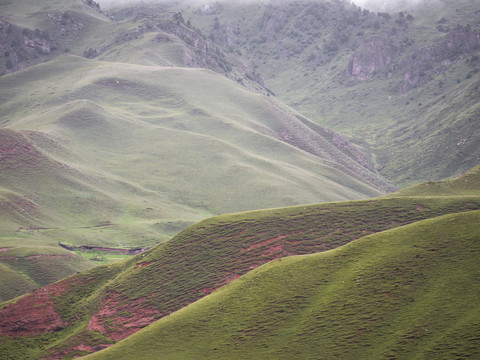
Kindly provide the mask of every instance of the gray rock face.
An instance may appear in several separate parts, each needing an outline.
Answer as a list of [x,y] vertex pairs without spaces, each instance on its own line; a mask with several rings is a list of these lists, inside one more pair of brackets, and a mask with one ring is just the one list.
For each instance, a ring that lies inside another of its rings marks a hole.
[[346,72],[348,76],[352,76],[361,81],[371,78],[375,72],[383,69],[386,65],[390,64],[397,54],[397,50],[393,44],[388,38],[381,36],[374,36],[369,40],[361,44],[358,51],[351,56],[347,66]]

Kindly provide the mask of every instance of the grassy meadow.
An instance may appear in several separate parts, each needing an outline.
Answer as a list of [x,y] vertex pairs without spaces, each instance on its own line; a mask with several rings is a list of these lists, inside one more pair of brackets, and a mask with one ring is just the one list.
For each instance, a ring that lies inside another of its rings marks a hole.
[[[478,138],[478,47],[423,70],[424,83],[408,92],[399,91],[409,57],[423,56],[422,50],[441,43],[449,36],[442,26],[470,25],[469,34],[477,34],[480,25],[473,15],[480,12],[474,0],[452,1],[430,11],[425,6],[388,16],[363,11],[339,1],[289,4],[264,1],[215,3],[213,13],[192,6],[142,3],[141,8],[115,11],[118,22],[81,0],[50,0],[32,3],[20,0],[0,3],[0,11],[6,20],[23,28],[45,30],[56,47],[49,53],[25,60],[20,71],[0,76],[0,358],[15,360],[58,358],[152,359],[315,359],[442,359],[479,357],[479,266],[480,174]],[[365,82],[350,79],[345,72],[351,54],[379,31],[391,39],[399,57]],[[135,256],[123,255],[113,249],[151,248]],[[80,246],[113,248],[81,252]],[[0,55],[0,72],[4,66],[9,50]]]
[[[185,31],[196,41],[206,41],[192,29],[183,24],[167,32],[175,24],[168,14],[159,15],[149,22],[128,19],[115,22],[82,1],[51,1],[40,3],[17,1],[0,4],[0,9],[6,20],[22,29],[43,31],[54,46],[50,52],[25,60],[20,71],[0,77],[0,234],[1,262],[31,286],[41,286],[98,264],[87,259],[99,254],[85,254],[80,258],[58,247],[58,243],[73,246],[90,245],[119,248],[151,247],[167,240],[189,225],[213,215],[231,212],[318,202],[357,199],[381,195],[395,188],[370,167],[365,167],[363,155],[344,146],[344,138],[315,125],[275,99],[248,91],[249,80],[242,75],[241,61],[228,75],[232,80],[212,71],[184,67],[188,61],[199,61],[199,55],[191,44],[187,46]],[[41,261],[51,261],[52,269],[43,277]],[[210,44],[205,55],[210,51],[221,60],[221,54]],[[86,52],[98,55],[95,60],[84,59]],[[6,293],[15,282],[5,279]],[[158,26],[165,30],[146,31],[150,26]],[[11,292],[13,297],[22,293],[22,287]],[[105,261],[114,261],[109,254]]]
[[[2,171],[0,175],[1,214],[0,247],[28,249],[41,255],[51,252],[64,253],[57,243],[74,246],[91,245],[122,248],[154,246],[168,239],[189,225],[215,214],[245,210],[338,200],[356,199],[381,195],[393,187],[374,171],[364,167],[355,156],[333,142],[332,136],[272,98],[250,92],[222,76],[208,70],[151,66],[94,61],[71,55],[64,55],[56,59],[0,78],[0,96],[4,100],[0,106]],[[57,274],[67,275],[97,264],[75,258],[76,264],[69,267],[59,264]]]

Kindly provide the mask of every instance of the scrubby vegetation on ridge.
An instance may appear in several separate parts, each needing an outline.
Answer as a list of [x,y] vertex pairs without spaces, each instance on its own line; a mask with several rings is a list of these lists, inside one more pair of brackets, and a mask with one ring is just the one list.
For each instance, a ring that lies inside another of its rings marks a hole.
[[403,189],[399,190],[390,196],[460,196],[464,195],[469,196],[473,195],[477,196],[479,194],[480,184],[480,165],[479,165],[458,177],[442,181],[437,181],[435,182],[431,181]]

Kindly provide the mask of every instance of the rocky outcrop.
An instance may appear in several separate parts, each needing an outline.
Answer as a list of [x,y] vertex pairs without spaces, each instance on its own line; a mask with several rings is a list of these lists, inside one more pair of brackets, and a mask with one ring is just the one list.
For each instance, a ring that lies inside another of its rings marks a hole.
[[464,57],[470,55],[471,53],[480,49],[480,33],[472,31],[469,26],[461,26],[461,25],[448,33],[445,37],[439,40],[436,45],[430,47],[418,48],[411,54],[405,57],[398,66],[398,70],[403,72],[403,78],[399,88],[399,93],[405,93],[426,83],[432,79],[428,72],[441,73],[445,71],[456,61],[460,60]]
[[374,73],[382,69],[387,65],[390,64],[397,54],[397,49],[389,38],[385,36],[374,36],[369,40],[361,44],[358,50],[353,54],[351,56],[348,63],[346,71],[347,75],[362,81],[366,80],[372,77]]
[[373,36],[367,41],[361,43],[357,50],[351,55],[345,72],[348,77],[361,81],[369,79],[376,73],[383,70],[388,66],[389,76],[396,74],[401,75],[401,81],[398,87],[398,91],[401,95],[421,86],[432,79],[433,75],[444,72],[454,63],[480,49],[480,33],[471,30],[470,26],[464,26],[460,25],[438,40],[436,44],[426,47],[417,47],[413,46],[400,57],[402,52],[396,44],[398,40],[386,35]]
[[70,35],[76,33],[86,27],[83,23],[77,20],[73,13],[67,11],[59,12],[49,13],[48,16],[58,29],[62,35]]
[[282,2],[278,1],[271,1],[267,6],[264,13],[261,23],[260,28],[260,33],[265,37],[264,40],[271,40],[277,32],[278,32],[285,26],[286,20],[289,14],[287,6],[283,6]]
[[52,50],[56,48],[55,44],[51,41],[48,33],[37,29],[33,31],[25,28],[23,29],[18,26],[5,21],[0,21],[0,56],[4,58],[0,66],[0,70],[3,66],[2,74],[9,73],[23,69],[29,60],[40,58],[51,53]]
[[135,29],[125,33],[118,34],[115,40],[116,43],[128,42],[139,38],[146,33],[159,32],[153,41],[162,42],[173,41],[176,37],[185,43],[183,64],[186,66],[210,69],[219,73],[226,74],[232,70],[232,64],[225,58],[224,54],[207,39],[199,30],[192,27],[190,23],[185,21],[180,13],[174,13],[168,18],[162,15],[150,15],[143,13],[139,13],[134,20],[141,23]]

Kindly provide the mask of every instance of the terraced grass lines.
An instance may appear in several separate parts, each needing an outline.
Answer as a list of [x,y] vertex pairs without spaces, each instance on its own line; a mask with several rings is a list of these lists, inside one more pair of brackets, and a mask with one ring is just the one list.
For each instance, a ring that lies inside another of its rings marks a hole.
[[480,293],[480,288],[474,279],[479,276],[478,257],[480,250],[479,211],[434,218],[362,238],[337,249],[314,255],[289,257],[271,262],[251,272],[201,300],[161,320],[114,346],[91,356],[86,359],[148,359],[158,356],[167,359],[242,359],[246,358],[283,359],[339,358],[378,359],[405,357],[447,359],[454,357],[466,358],[480,356],[478,339],[480,314],[476,300]]

